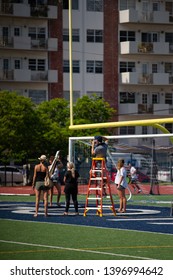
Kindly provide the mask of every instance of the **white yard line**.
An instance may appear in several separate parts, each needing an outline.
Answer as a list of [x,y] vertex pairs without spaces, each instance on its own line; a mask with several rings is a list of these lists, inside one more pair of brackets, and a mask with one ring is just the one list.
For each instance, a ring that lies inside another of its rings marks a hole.
[[122,257],[129,258],[129,257],[135,259],[152,260],[154,259],[149,258],[145,258],[145,257],[129,255],[119,254],[112,253],[99,251],[89,250],[80,249],[74,248],[63,247],[47,245],[37,244],[32,243],[28,243],[12,241],[4,240],[0,240],[1,243],[15,244],[36,247],[48,248],[55,249],[71,251],[83,252],[88,253],[95,254],[106,255]]

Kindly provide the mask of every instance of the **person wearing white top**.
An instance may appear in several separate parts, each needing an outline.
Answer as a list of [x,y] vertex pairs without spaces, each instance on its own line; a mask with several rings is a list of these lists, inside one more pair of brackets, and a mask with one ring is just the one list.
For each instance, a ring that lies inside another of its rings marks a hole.
[[137,183],[138,177],[136,173],[137,171],[135,167],[130,164],[132,163],[129,163],[130,180],[129,184],[135,189],[133,190],[138,190],[138,193],[142,192],[141,191],[141,190]]
[[127,201],[125,193],[127,186],[128,185],[126,180],[127,174],[126,170],[124,166],[124,159],[119,159],[117,165],[117,173],[115,179],[115,183],[117,187],[117,191],[120,201],[120,206],[118,210],[118,212],[123,213],[127,212],[126,211],[126,207]]

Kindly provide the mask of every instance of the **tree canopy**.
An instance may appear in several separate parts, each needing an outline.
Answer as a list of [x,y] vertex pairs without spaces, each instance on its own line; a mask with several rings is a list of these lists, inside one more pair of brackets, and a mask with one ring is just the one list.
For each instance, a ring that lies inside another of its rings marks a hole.
[[[37,158],[40,154],[44,154],[48,155],[53,154],[58,150],[61,150],[65,157],[68,153],[68,138],[71,136],[88,136],[101,134],[104,135],[108,133],[106,129],[69,130],[69,102],[62,98],[56,98],[49,101],[45,101],[38,105],[36,105],[28,98],[21,96],[14,92],[0,91],[0,154],[1,162],[9,161],[11,159],[25,161],[30,158]],[[103,122],[109,121],[115,112],[108,103],[94,95],[90,97],[86,96],[79,98],[74,106],[74,124],[79,124]]]
[[11,93],[6,91],[1,91],[0,94],[0,152],[1,160],[7,160],[15,158],[21,160],[29,156],[32,156],[38,145],[38,141],[40,134],[40,126],[41,128],[40,119],[34,105],[29,98],[23,97],[24,96],[19,96],[15,93]]

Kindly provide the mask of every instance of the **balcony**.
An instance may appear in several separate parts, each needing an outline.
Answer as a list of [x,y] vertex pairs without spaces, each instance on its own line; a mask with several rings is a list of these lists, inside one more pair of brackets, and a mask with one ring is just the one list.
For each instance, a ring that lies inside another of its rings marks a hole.
[[2,36],[4,37],[0,37],[0,48],[12,48],[14,45],[13,38],[12,37]]
[[131,9],[119,11],[119,23],[149,23],[155,23],[164,24],[171,23],[171,19],[169,13],[170,12],[163,11],[145,12],[138,11],[132,8]]
[[48,39],[39,39],[35,40],[31,39],[31,49],[35,49],[35,50],[39,49],[40,51],[40,49],[52,51],[57,51],[58,45],[58,40],[55,38],[50,38]]
[[166,116],[173,115],[173,105],[160,103],[154,104],[146,104],[128,103],[123,103],[125,104],[120,103],[119,106],[119,113],[123,115],[124,114],[145,114],[159,116]]
[[154,115],[163,115],[161,116],[165,115],[165,116],[169,115],[173,115],[173,105],[168,104],[164,104],[156,103],[158,104],[153,104],[154,108]]
[[0,81],[10,81],[14,79],[14,71],[12,70],[0,70]]
[[28,17],[45,18],[56,19],[57,17],[57,5],[53,6],[54,5],[39,5],[31,6],[27,4],[19,3],[2,3],[0,6],[0,15],[11,15],[19,17]]
[[11,3],[1,3],[0,8],[0,15],[12,15],[13,13],[13,4]]
[[140,77],[139,78],[138,83],[141,84],[152,84],[153,82],[152,78],[152,74],[142,74],[138,76]]
[[151,104],[138,104],[138,114],[153,114],[153,105]]
[[145,85],[169,85],[169,77],[170,77],[168,73],[145,73],[147,74],[136,72],[122,72],[124,73],[120,73],[120,83],[125,84]]
[[136,113],[137,115],[138,111],[138,104],[136,103],[120,103],[119,106],[119,114],[134,114]]
[[151,74],[147,73],[149,74],[140,74],[139,77],[138,83],[140,84],[144,84],[161,85],[168,85],[169,83],[169,75],[166,73],[153,73]]
[[58,71],[56,70],[38,71],[32,71],[28,69],[17,69],[13,70],[0,70],[0,81],[7,82],[5,81],[18,82],[45,82],[56,83],[58,80]]
[[12,49],[39,50],[53,51],[57,51],[58,46],[58,42],[57,38],[39,39],[35,40],[30,37],[19,36],[15,36],[13,37],[0,37],[0,49],[3,48],[8,49],[8,48]]
[[173,53],[173,45],[166,42],[156,42],[152,43],[142,42],[127,41],[125,42],[121,42],[120,45],[120,54],[143,54],[156,54],[167,55],[171,53]]
[[152,53],[153,51],[153,43],[150,43],[144,42],[138,45],[138,52],[143,53]]

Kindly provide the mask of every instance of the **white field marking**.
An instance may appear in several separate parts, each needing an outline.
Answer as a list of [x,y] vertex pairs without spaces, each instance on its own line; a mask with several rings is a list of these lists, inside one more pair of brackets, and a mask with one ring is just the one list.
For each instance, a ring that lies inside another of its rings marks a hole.
[[[91,225],[87,225],[75,224],[76,223],[71,224],[60,222],[56,223],[54,222],[40,221],[42,222],[35,220],[28,221],[26,220],[10,219],[4,218],[0,218],[0,220],[12,221],[13,223],[13,221],[17,222],[36,223],[49,224],[58,226],[57,225],[67,226],[78,227],[94,228],[99,229],[106,230],[121,231],[127,231],[141,233],[147,233],[152,234],[167,235],[171,235],[172,237],[172,234],[170,233],[155,232],[142,230],[130,229],[114,228],[107,226],[108,227],[95,226]],[[123,218],[122,221],[125,221]],[[136,220],[135,218],[134,220]],[[85,218],[86,220],[86,217]]]
[[127,222],[132,221],[150,221],[155,220],[153,221],[160,220],[165,220],[163,221],[168,220],[170,220],[168,221],[173,220],[173,218],[155,218],[151,217],[153,218],[141,218],[137,219],[139,218],[129,219],[124,220],[126,219],[108,219],[106,220],[117,222],[121,221],[122,223],[122,221],[126,222],[127,220]]
[[[116,214],[121,216],[123,215],[127,216],[125,215],[131,215],[129,216],[134,215],[142,215],[151,214],[149,215],[154,214],[158,214],[162,211],[156,210],[155,210],[147,209],[149,210],[145,209],[132,209],[128,208],[128,212],[129,211],[131,212],[122,213],[118,213]],[[132,212],[134,213],[131,213]]]
[[33,196],[33,194],[17,194],[13,193],[15,194],[11,193],[0,193],[0,196],[17,196],[15,195],[20,196]]
[[44,245],[40,244],[28,243],[12,241],[0,240],[1,243],[15,244],[29,246],[39,247],[55,249],[71,251],[82,252],[95,254],[106,255],[122,257],[128,257],[136,259],[150,260],[154,260],[150,258],[148,258],[142,257],[129,255],[119,254],[112,253],[106,252],[97,251],[91,250],[78,249],[74,248],[62,247],[56,246]]
[[155,222],[151,222],[153,223],[149,223],[147,224],[160,225],[172,225],[173,227],[173,222],[171,223],[164,223],[160,222],[162,223],[157,222],[159,223]]
[[146,203],[144,204],[148,203],[161,204],[171,204],[172,201],[162,201],[152,200],[148,199],[150,200],[140,200],[140,203]]
[[[12,210],[12,213],[21,214],[33,214],[33,211],[35,211],[35,206],[26,207],[21,205],[21,206],[15,204],[11,205],[5,204],[7,205],[3,205],[3,206],[0,210]],[[129,209],[127,210],[131,212],[121,213],[117,213],[117,216],[138,215],[149,215],[158,214],[161,212],[158,210],[154,210],[148,209],[150,210],[144,209]],[[63,208],[59,208],[53,209],[55,208],[49,208],[48,210],[51,215],[56,215],[63,210],[61,209]],[[38,208],[42,211],[45,209],[42,206]],[[89,214],[90,216],[90,214],[89,212],[87,215]],[[92,215],[94,215],[95,214],[91,214]],[[10,206],[9,208],[7,207]]]

